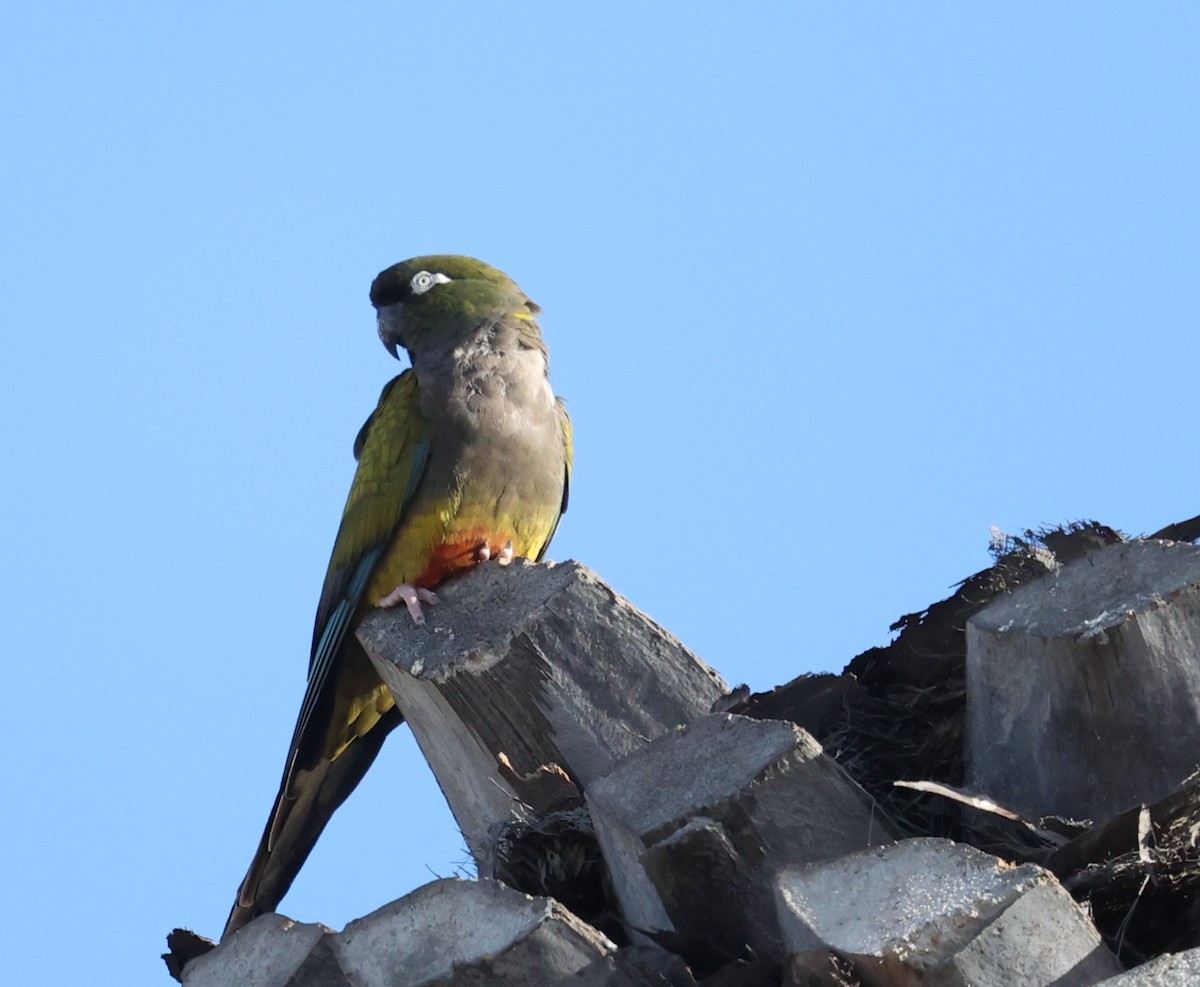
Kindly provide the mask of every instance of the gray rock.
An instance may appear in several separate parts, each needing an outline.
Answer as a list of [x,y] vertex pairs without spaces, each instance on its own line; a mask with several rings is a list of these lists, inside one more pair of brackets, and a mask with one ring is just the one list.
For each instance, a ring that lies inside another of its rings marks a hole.
[[350,924],[339,934],[319,925],[303,925],[275,914],[260,916],[216,948],[186,965],[183,982],[189,987],[421,987],[481,987],[492,984],[518,984],[545,987],[569,984],[618,986],[638,983],[618,968],[599,963],[616,950],[608,939],[551,899],[530,897],[492,881],[438,880]]
[[967,623],[967,787],[1031,814],[1100,820],[1141,803],[1159,800],[1174,791],[1200,760],[1200,546],[1152,541],[1109,545],[994,600]]
[[721,677],[677,640],[579,563],[535,564],[519,559],[509,566],[487,563],[438,590],[442,603],[429,609],[425,626],[416,627],[405,613],[376,611],[358,628],[357,635],[393,693],[441,787],[477,861],[488,874],[494,825],[519,815],[525,806],[536,815],[611,769],[618,760],[647,741],[707,711],[727,689]]
[[713,713],[651,742],[587,788],[588,804],[627,924],[642,930],[672,929],[684,935],[709,939],[714,946],[735,953],[747,943],[763,956],[784,957],[774,915],[773,884],[777,871],[793,863],[829,859],[894,837],[895,833],[867,796],[803,729],[788,723]]
[[866,987],[1021,987],[1091,985],[1121,968],[1080,908],[1049,872],[1030,864],[1015,867],[978,850],[946,840],[927,838],[906,840],[825,863],[790,868],[777,881],[779,920],[789,953],[829,950],[849,959]]
[[183,972],[183,983],[189,987],[285,987],[304,964],[316,944],[330,931],[323,925],[299,923],[282,915],[270,913],[258,917],[218,947],[188,963]]
[[1194,987],[1200,983],[1200,947],[1178,953],[1163,955],[1134,969],[1102,982],[1105,987]]

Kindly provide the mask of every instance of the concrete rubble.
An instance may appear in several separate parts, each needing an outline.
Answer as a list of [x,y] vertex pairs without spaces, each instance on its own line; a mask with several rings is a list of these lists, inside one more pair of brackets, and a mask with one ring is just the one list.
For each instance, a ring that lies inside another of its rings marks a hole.
[[1015,867],[978,850],[947,840],[920,837],[845,856],[833,861],[790,868],[776,882],[779,919],[789,954],[826,950],[849,960],[866,987],[997,987],[1053,985],[1057,987],[1086,987],[1122,969],[1081,909],[1048,871],[1028,864]]
[[588,789],[587,801],[626,921],[635,928],[673,931],[708,937],[734,951],[744,943],[760,955],[782,957],[773,904],[773,880],[778,871],[792,863],[828,859],[894,838],[895,832],[858,785],[799,727],[779,721],[759,721],[727,714],[711,714],[642,747]]
[[1200,595],[1200,546],[1139,540],[1107,546],[994,600],[967,623],[967,707],[966,738],[967,786],[1027,812],[1098,821],[1137,804],[1164,798],[1200,765]]
[[[1200,852],[1200,714],[1200,548],[1175,541],[1127,539],[1109,527],[1082,523],[1055,531],[998,540],[995,565],[963,582],[953,596],[899,622],[896,641],[858,656],[841,675],[805,676],[765,694],[734,690],[687,648],[578,563],[486,565],[448,586],[422,629],[393,613],[374,613],[357,632],[416,735],[466,837],[481,879],[435,881],[336,931],[273,914],[261,916],[220,945],[182,929],[171,934],[167,966],[188,987],[483,987],[506,984],[606,987],[1069,987],[1200,984]],[[1200,535],[1198,518],[1166,528],[1176,537]]]
[[318,925],[302,925],[275,914],[260,916],[217,949],[188,964],[182,980],[189,987],[414,987],[502,983],[538,985],[562,985],[616,949],[611,942],[551,900],[531,898],[495,882],[445,879],[431,883],[351,924],[338,934]]

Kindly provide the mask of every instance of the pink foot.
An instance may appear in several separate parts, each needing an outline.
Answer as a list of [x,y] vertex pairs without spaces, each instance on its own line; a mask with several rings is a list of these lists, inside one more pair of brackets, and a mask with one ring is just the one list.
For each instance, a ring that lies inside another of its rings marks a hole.
[[415,587],[410,584],[401,584],[390,593],[379,601],[377,605],[381,608],[390,608],[403,601],[415,625],[423,625],[425,621],[422,604],[435,605],[439,603],[438,597],[430,590],[420,587]]
[[[512,541],[510,539],[503,547],[500,552],[496,557],[499,565],[508,565],[514,559],[514,550]],[[476,549],[476,562],[485,562],[492,558],[492,553],[489,545],[485,544]]]

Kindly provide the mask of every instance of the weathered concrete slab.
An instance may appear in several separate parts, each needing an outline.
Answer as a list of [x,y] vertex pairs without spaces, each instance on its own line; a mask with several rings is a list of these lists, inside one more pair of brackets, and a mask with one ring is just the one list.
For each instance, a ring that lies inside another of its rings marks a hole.
[[213,950],[189,962],[183,970],[183,983],[189,987],[283,987],[290,984],[318,942],[330,930],[320,924],[303,924],[278,914],[265,914],[257,918]]
[[1103,981],[1103,987],[1196,987],[1200,982],[1200,948],[1173,954],[1164,955],[1127,972]]
[[189,987],[426,987],[482,987],[491,983],[554,987],[558,985],[634,987],[641,982],[622,964],[599,963],[615,952],[615,944],[551,899],[530,897],[496,882],[447,879],[433,882],[349,925],[339,934],[319,925],[304,925],[278,915],[262,915],[208,953],[186,964],[182,981]]
[[488,859],[490,828],[526,808],[536,815],[546,811],[547,772],[558,773],[578,790],[611,769],[617,760],[651,739],[706,712],[727,689],[720,676],[683,645],[579,563],[537,564],[518,559],[509,567],[488,563],[438,589],[442,604],[429,609],[426,625],[417,628],[404,612],[376,612],[356,632],[407,719],[478,862]]
[[789,953],[829,950],[852,962],[866,987],[999,987],[1049,985],[1068,987],[1091,985],[1121,969],[1082,911],[1049,872],[1032,865],[1013,866],[973,848],[938,838],[904,840],[887,847],[863,851],[837,860],[787,869],[777,880],[779,920]]
[[1200,763],[1200,546],[1143,540],[1107,546],[994,600],[967,623],[967,786],[1032,814],[1102,819],[1142,802],[1153,802],[1171,793]]
[[550,899],[531,898],[495,882],[446,879],[431,883],[351,924],[334,940],[333,948],[339,965],[355,987],[421,987],[431,985],[527,984],[534,987],[562,984],[616,946]]
[[773,900],[773,880],[777,871],[793,863],[828,859],[894,838],[894,832],[866,795],[804,730],[791,724],[715,713],[651,742],[587,788],[588,804],[627,924],[641,930],[673,929],[686,935],[705,937],[734,954],[748,943],[760,955],[783,959]]

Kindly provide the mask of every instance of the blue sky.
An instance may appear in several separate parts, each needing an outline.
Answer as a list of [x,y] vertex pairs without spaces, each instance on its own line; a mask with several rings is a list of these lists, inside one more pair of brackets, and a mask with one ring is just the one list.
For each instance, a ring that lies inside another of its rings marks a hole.
[[[510,272],[543,307],[555,383],[576,420],[577,464],[571,507],[550,554],[587,563],[736,682],[765,689],[807,670],[836,669],[987,561],[988,525],[1011,530],[1087,516],[1136,533],[1200,513],[1200,459],[1195,452],[1200,172],[1200,9],[1192,4],[1104,4],[606,5],[581,12],[554,5],[105,5],[35,4],[6,11],[0,173],[5,356],[0,365],[4,458],[0,544],[7,566],[6,798],[0,820],[0,923],[15,944],[13,982],[162,984],[161,938],[176,924],[216,936],[260,834],[303,690],[312,613],[352,469],[351,442],[384,382],[398,370],[377,341],[366,289],[379,269],[421,252],[473,253]],[[329,828],[281,910],[336,927],[463,863],[467,855],[428,771],[403,730]]]

